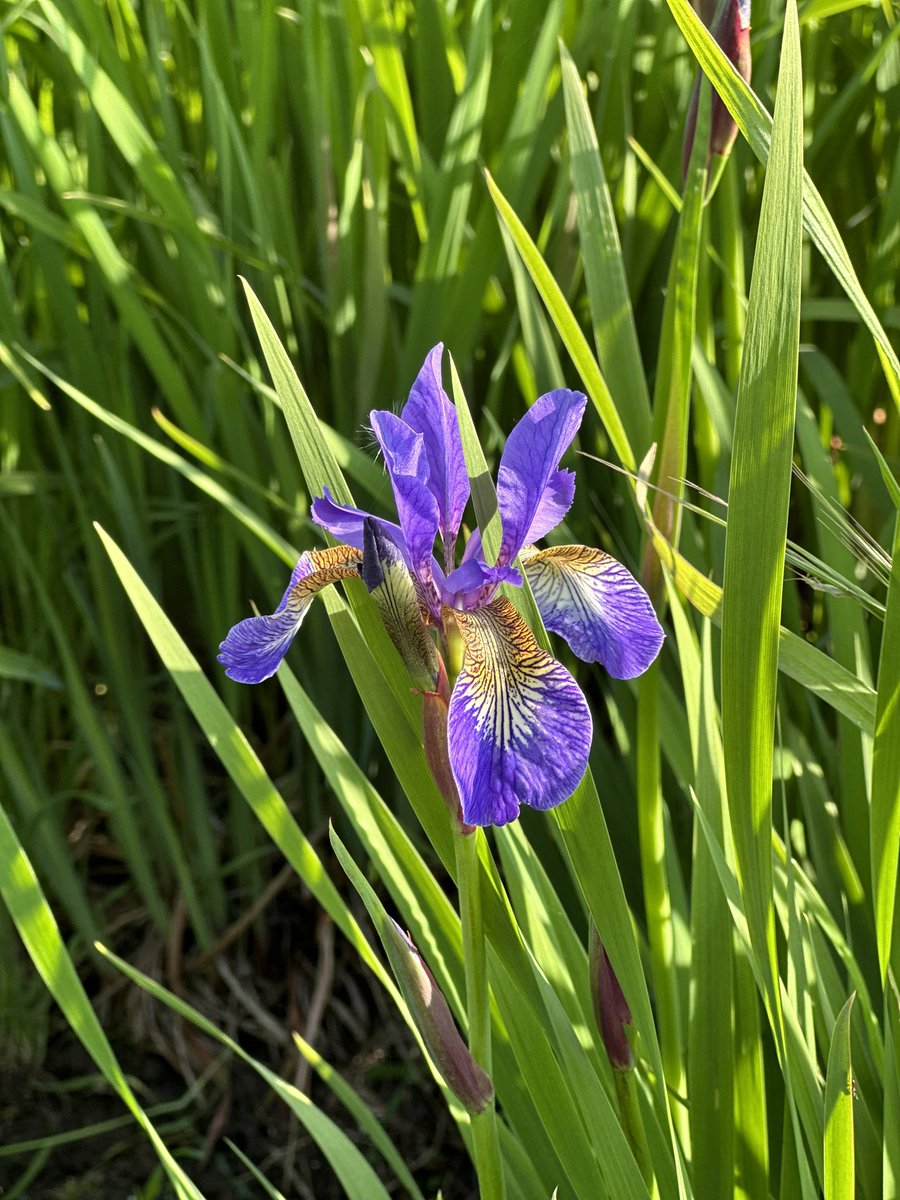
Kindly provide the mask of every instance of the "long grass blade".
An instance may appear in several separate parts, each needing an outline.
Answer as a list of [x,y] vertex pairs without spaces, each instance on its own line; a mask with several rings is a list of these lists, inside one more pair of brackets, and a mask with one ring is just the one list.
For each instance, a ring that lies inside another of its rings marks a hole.
[[35,873],[1,804],[0,806],[0,892],[35,966],[69,1022],[100,1071],[118,1094],[147,1134],[180,1200],[203,1200],[202,1196],[169,1151],[137,1100],[122,1071],[75,969]]
[[727,785],[737,864],[752,944],[766,970],[766,999],[777,1030],[780,1025],[772,898],[771,834],[772,774],[779,630],[797,383],[801,270],[802,111],[798,24],[795,6],[789,3],[786,17],[776,117],[752,277],[744,354],[739,384],[729,498],[722,622],[722,713]]
[[857,1196],[854,1147],[854,1085],[850,1046],[850,1021],[855,996],[851,995],[838,1015],[834,1028],[828,1062],[825,1095],[825,1140],[824,1144],[825,1174],[824,1192],[825,1200],[853,1200]]
[[900,959],[891,956],[900,952],[900,946],[894,926],[897,900],[898,862],[900,855],[900,513],[895,521],[892,566],[880,657],[875,722],[875,736],[872,763],[872,797],[870,817],[871,841],[871,859],[877,944],[882,980],[886,980],[889,962],[893,962],[895,975],[900,974]]
[[359,1150],[328,1116],[319,1109],[309,1098],[247,1052],[234,1040],[220,1030],[197,1010],[103,946],[98,945],[98,949],[109,962],[141,988],[229,1050],[258,1073],[277,1096],[288,1106],[322,1151],[338,1178],[349,1200],[389,1200],[386,1189]]
[[563,46],[561,56],[572,171],[583,260],[597,350],[613,398],[628,433],[630,444],[639,459],[649,448],[651,436],[649,395],[641,359],[616,221],[596,134],[575,64]]
[[[764,162],[769,159],[773,120],[761,102],[742,79],[686,0],[667,0],[674,17],[698,61],[759,159]],[[837,227],[813,182],[804,173],[803,184],[803,217],[805,226],[874,339],[897,404],[896,382],[900,377],[900,362],[880,320],[866,297]]]
[[256,755],[176,630],[121,550],[107,533],[98,527],[98,533],[128,596],[162,660],[215,752],[235,784],[264,827],[320,903],[379,978],[387,979],[357,924],[338,893],[316,851],[296,823],[285,803],[270,781]]

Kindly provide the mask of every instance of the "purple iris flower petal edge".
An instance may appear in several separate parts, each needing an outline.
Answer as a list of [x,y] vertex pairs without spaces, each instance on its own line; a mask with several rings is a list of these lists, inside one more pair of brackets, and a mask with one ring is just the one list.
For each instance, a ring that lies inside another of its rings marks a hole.
[[[561,389],[540,396],[510,432],[498,469],[497,494],[502,533],[497,564],[486,563],[479,529],[474,529],[458,561],[454,550],[469,492],[457,415],[441,383],[442,344],[430,350],[400,416],[383,410],[371,413],[372,427],[381,447],[399,515],[399,524],[335,502],[328,489],[312,503],[312,518],[345,545],[303,555],[275,614],[240,621],[222,644],[220,658],[232,678],[255,683],[273,674],[288,648],[317,589],[357,572],[359,554],[369,519],[395,544],[413,580],[421,611],[409,610],[405,620],[421,623],[421,630],[391,630],[391,637],[429,637],[432,628],[446,654],[446,639],[460,636],[465,647],[447,710],[449,758],[467,825],[502,824],[517,817],[521,803],[543,810],[553,807],[571,796],[586,768],[592,733],[591,717],[583,693],[569,671],[542,650],[512,604],[497,593],[501,585],[522,586],[522,576],[514,564],[521,551],[559,525],[573,503],[575,478],[558,464],[578,431],[587,404],[584,394]],[[641,673],[657,655],[664,636],[646,593],[625,568],[599,551],[573,545],[523,553],[524,566],[546,625],[565,638],[579,657],[602,663],[612,675],[625,679]],[[445,545],[442,566],[433,555],[438,534]]]

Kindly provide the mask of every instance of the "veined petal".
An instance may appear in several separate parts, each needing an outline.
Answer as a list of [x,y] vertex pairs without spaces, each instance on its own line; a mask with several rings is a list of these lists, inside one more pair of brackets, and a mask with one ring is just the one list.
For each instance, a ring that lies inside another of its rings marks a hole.
[[547,810],[567,799],[576,788],[586,768],[592,733],[591,717],[584,696],[568,670],[541,649],[514,606],[503,597],[482,608],[467,613],[445,611],[445,618],[455,618],[465,643],[463,666],[451,695],[448,730],[450,758],[462,802],[463,821],[471,825],[505,824],[518,816],[520,803]]
[[574,482],[567,473],[557,470],[560,459],[577,432],[586,406],[586,397],[581,393],[560,389],[539,397],[510,433],[501,458],[497,486],[498,506],[502,518],[503,534],[498,564],[512,562],[526,542],[549,531],[565,515],[574,493]]
[[373,430],[383,452],[387,469],[390,476],[401,526],[411,568],[428,593],[434,591],[432,580],[432,557],[439,519],[438,504],[428,485],[428,467],[423,437],[393,413],[373,410],[370,417]]
[[616,678],[628,679],[642,674],[657,656],[665,636],[646,591],[623,565],[600,550],[571,545],[550,548],[523,556],[522,562],[545,626],[565,638],[576,655],[585,661],[599,662]]
[[241,683],[258,683],[270,677],[278,668],[303,620],[316,593],[324,587],[341,579],[358,576],[362,555],[356,548],[342,545],[321,550],[304,552],[293,570],[290,583],[274,614],[248,618],[233,627],[219,648],[218,661],[225,666],[227,676]]
[[562,521],[572,505],[575,489],[575,473],[568,470],[556,470],[551,476],[545,486],[529,528],[526,533],[523,545],[527,545],[542,538]]
[[438,653],[424,622],[413,579],[397,547],[372,518],[365,521],[363,559],[360,572],[364,584],[377,605],[388,634],[418,687],[425,691],[433,691],[437,685],[439,670]]
[[428,485],[437,502],[439,515],[439,530],[445,542],[451,544],[456,538],[470,491],[456,411],[442,385],[441,372],[443,344],[439,343],[430,351],[410,392],[409,398],[401,413],[402,420],[423,437],[424,449],[428,466]]
[[[362,551],[364,538],[364,522],[372,515],[353,507],[341,505],[335,502],[327,486],[323,488],[324,497],[315,499],[311,506],[311,515],[313,520],[342,542]],[[388,532],[407,560],[406,544],[400,527],[395,523],[375,517],[380,527]]]

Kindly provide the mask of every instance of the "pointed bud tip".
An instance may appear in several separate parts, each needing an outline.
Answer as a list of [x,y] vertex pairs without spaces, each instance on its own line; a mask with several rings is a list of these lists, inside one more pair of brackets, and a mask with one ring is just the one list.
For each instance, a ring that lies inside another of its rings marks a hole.
[[590,980],[595,1016],[610,1063],[614,1070],[631,1070],[634,1066],[634,1058],[627,1030],[633,1023],[632,1015],[614,970],[596,929],[592,925],[590,944]]

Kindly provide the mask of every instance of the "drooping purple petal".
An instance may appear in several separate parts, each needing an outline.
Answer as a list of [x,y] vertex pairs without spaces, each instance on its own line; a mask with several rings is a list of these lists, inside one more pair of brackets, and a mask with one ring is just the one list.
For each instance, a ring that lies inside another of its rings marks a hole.
[[599,550],[581,546],[560,546],[543,550],[523,559],[524,568],[546,627],[566,639],[575,654],[584,661],[599,662],[616,678],[628,679],[642,674],[657,656],[665,636],[646,591],[622,564]]
[[465,644],[464,662],[451,696],[448,731],[450,759],[461,798],[464,822],[473,825],[501,825],[517,818],[522,803],[548,810],[568,798],[576,788],[586,768],[592,733],[591,717],[584,696],[569,671],[542,650],[512,604],[503,597],[469,613],[454,613]]
[[275,673],[300,627],[316,593],[324,587],[341,579],[358,576],[361,553],[355,548],[344,545],[304,553],[293,570],[290,582],[274,614],[247,618],[233,627],[219,647],[218,661],[225,666],[227,676],[239,682],[253,684],[261,682]]
[[438,504],[428,485],[428,469],[423,437],[393,413],[375,410],[370,416],[373,431],[381,447],[393,489],[401,526],[411,568],[428,595],[436,594],[433,583],[432,565],[434,544],[438,528]]
[[[568,474],[557,470],[560,459],[577,432],[586,406],[586,397],[580,393],[559,389],[541,396],[515,426],[510,434],[502,455],[498,475],[497,494],[503,529],[503,534],[498,564],[511,563],[528,540],[546,533],[561,519],[571,502],[575,484]],[[547,524],[556,515],[557,521]],[[541,534],[532,531],[541,528]]]
[[[353,507],[341,505],[335,502],[327,486],[323,488],[324,496],[313,501],[310,512],[313,520],[342,542],[362,551],[364,541],[364,522],[372,515]],[[375,517],[380,527],[389,533],[406,559],[407,555],[406,545],[401,528],[395,523]]]
[[425,454],[428,466],[428,485],[438,504],[440,534],[449,547],[455,540],[469,495],[469,483],[462,447],[456,410],[443,388],[441,378],[443,344],[439,343],[428,354],[401,413],[402,420],[423,437]]

